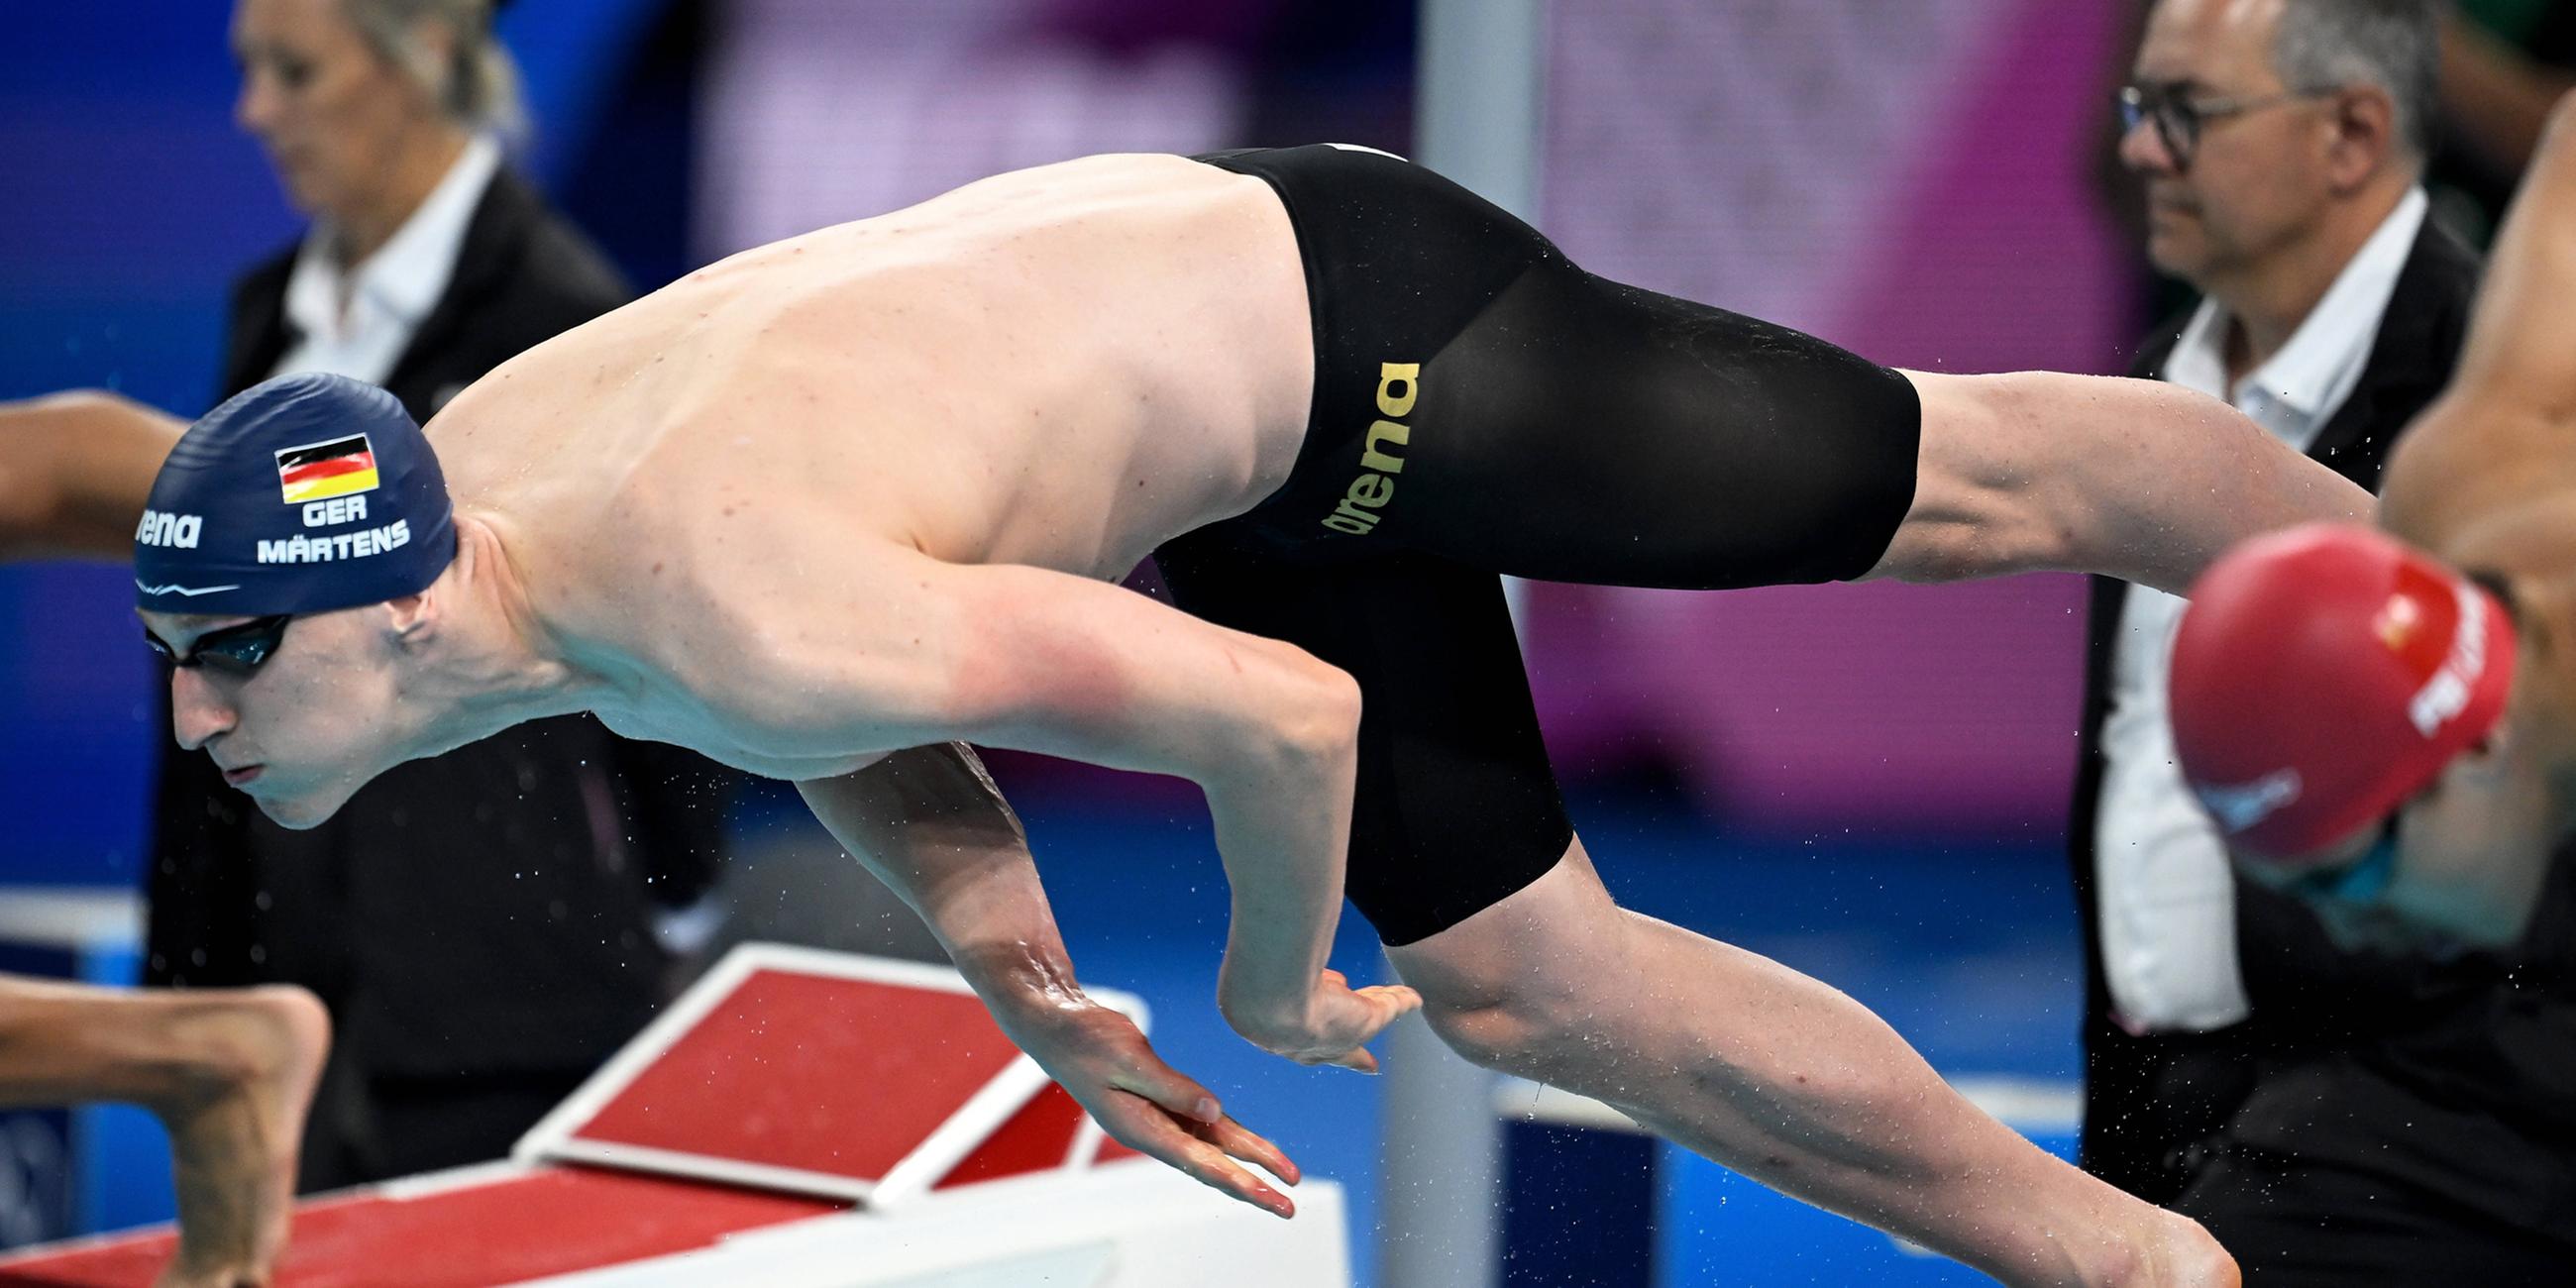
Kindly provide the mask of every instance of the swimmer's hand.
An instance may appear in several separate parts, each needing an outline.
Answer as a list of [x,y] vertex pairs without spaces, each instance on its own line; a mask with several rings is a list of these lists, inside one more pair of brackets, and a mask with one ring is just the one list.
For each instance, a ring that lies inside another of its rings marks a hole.
[[1271,1053],[1308,1065],[1331,1065],[1373,1074],[1378,1072],[1378,1061],[1364,1046],[1390,1024],[1421,1006],[1420,994],[1406,985],[1381,985],[1352,989],[1341,972],[1326,969],[1294,1015],[1259,1017],[1230,1009],[1227,1017],[1241,1035]]
[[1142,1033],[1126,1016],[1104,1006],[1065,1007],[1037,1024],[1010,1025],[1012,1038],[1081,1104],[1112,1138],[1232,1197],[1284,1218],[1295,1215],[1292,1201],[1236,1161],[1254,1163],[1292,1186],[1301,1178],[1298,1168],[1277,1147],[1224,1114],[1212,1092],[1159,1059]]

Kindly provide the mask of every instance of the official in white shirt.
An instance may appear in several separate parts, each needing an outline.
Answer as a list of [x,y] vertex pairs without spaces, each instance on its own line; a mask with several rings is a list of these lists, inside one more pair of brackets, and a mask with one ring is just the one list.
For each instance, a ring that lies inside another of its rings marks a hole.
[[[2148,587],[2126,585],[2111,669],[2108,713],[2099,730],[2104,765],[2094,843],[2094,880],[2102,960],[2117,1022],[2134,1032],[2207,1031],[2237,1023],[2249,1014],[2236,945],[2234,882],[2221,836],[2180,777],[2166,712],[2166,677],[2174,632],[2185,600]],[[2409,185],[2276,351],[2231,377],[2230,350],[2240,368],[2256,359],[2239,314],[2215,292],[2203,298],[2156,377],[2229,401],[2289,445],[2307,453],[2361,378],[2401,271],[2422,230],[2429,203],[2423,189]]]
[[352,268],[342,262],[343,236],[327,216],[318,221],[298,251],[283,297],[287,325],[298,337],[269,375],[322,371],[383,385],[424,321],[444,295],[455,270],[470,221],[501,164],[500,148],[489,135],[470,136],[437,184],[391,237]]
[[[2514,1010],[2567,1019],[2566,1003],[2516,996],[2501,963],[2438,963],[2340,951],[2298,901],[2236,881],[2218,834],[2180,778],[2167,721],[2166,675],[2179,599],[2100,579],[2093,592],[2081,758],[2070,824],[2070,856],[2087,943],[2086,1112],[2079,1158],[2097,1176],[2202,1221],[2258,1284],[2559,1282],[2572,1248],[2500,1195],[2565,1192],[2567,1168],[2542,1143],[2515,1147],[2517,1114],[2538,1091],[2498,1082],[2494,1014]],[[2163,0],[2152,7],[2126,88],[2120,157],[2145,190],[2148,258],[2204,296],[2183,321],[2153,336],[2132,371],[2225,398],[2290,444],[2374,490],[2392,439],[2450,378],[2475,286],[2475,256],[2429,221],[2419,180],[2432,124],[2435,5],[2422,0]]]

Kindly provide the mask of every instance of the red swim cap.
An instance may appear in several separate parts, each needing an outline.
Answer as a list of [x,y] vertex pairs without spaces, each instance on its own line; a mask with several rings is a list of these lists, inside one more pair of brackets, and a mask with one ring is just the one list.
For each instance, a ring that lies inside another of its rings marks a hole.
[[2435,780],[2452,757],[2477,744],[2503,715],[2515,654],[2514,628],[2497,599],[2443,564],[2384,533],[2360,525],[2316,523],[2244,542],[2212,565],[2192,587],[2171,658],[2170,712],[2182,774],[2233,845],[2268,858],[2295,859],[2318,851],[2390,813]]

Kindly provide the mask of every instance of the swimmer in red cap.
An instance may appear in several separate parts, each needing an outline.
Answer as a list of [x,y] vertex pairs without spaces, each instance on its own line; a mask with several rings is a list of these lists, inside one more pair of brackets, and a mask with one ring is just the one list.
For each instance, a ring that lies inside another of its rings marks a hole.
[[2560,846],[2576,826],[2576,686],[2568,655],[2576,636],[2576,363],[2576,313],[2576,99],[2563,100],[2500,234],[2453,383],[2403,437],[2386,471],[2380,531],[2345,525],[2271,536],[2230,553],[2195,586],[2175,644],[2172,716],[2183,770],[2253,877],[2304,894],[2346,941],[2396,947],[2507,946],[2524,934]]
[[[1931,581],[2065,567],[2179,588],[2230,543],[2305,519],[2367,517],[2371,498],[2215,401],[2158,383],[2050,375],[1946,376],[1892,371],[1780,326],[1592,277],[1523,223],[1415,165],[1370,150],[1322,146],[1205,157],[1105,156],[998,177],[899,212],[745,252],[515,358],[455,398],[422,436],[357,388],[260,386],[191,429],[162,471],[137,535],[138,597],[152,642],[172,657],[175,727],[277,820],[311,826],[377,771],[534,717],[572,711],[798,784],[819,818],[919,910],[1008,1031],[1120,1141],[1283,1215],[1289,1201],[1236,1159],[1294,1181],[1296,1168],[1077,987],[1020,827],[965,744],[983,743],[1186,777],[1205,789],[1234,902],[1218,1002],[1248,1039],[1294,1061],[1373,1069],[1366,1042],[1414,1007],[1473,1060],[1608,1100],[1667,1137],[1798,1196],[1923,1243],[2014,1283],[2234,1283],[2233,1267],[2199,1227],[2087,1178],[1972,1107],[1867,1010],[1817,981],[1613,905],[1575,837],[1550,774],[1497,575],[1699,589],[1873,578]],[[1375,925],[1406,984],[1355,989],[1323,965],[1345,893]],[[1112,584],[1150,553],[1173,591],[1167,605]]]

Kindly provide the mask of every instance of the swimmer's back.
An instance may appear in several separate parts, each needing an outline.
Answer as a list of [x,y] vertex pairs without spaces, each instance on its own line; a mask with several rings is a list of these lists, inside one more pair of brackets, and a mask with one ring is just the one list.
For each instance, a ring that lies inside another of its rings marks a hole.
[[1306,415],[1312,353],[1299,260],[1284,213],[1262,183],[1171,156],[1096,157],[989,179],[902,211],[742,252],[519,357],[458,398],[431,428],[461,507],[501,514],[528,558],[569,561],[587,580],[644,545],[662,558],[719,547],[819,565],[869,539],[911,545],[946,561],[1021,563],[1116,576],[1169,534],[1251,505],[1294,459]]

